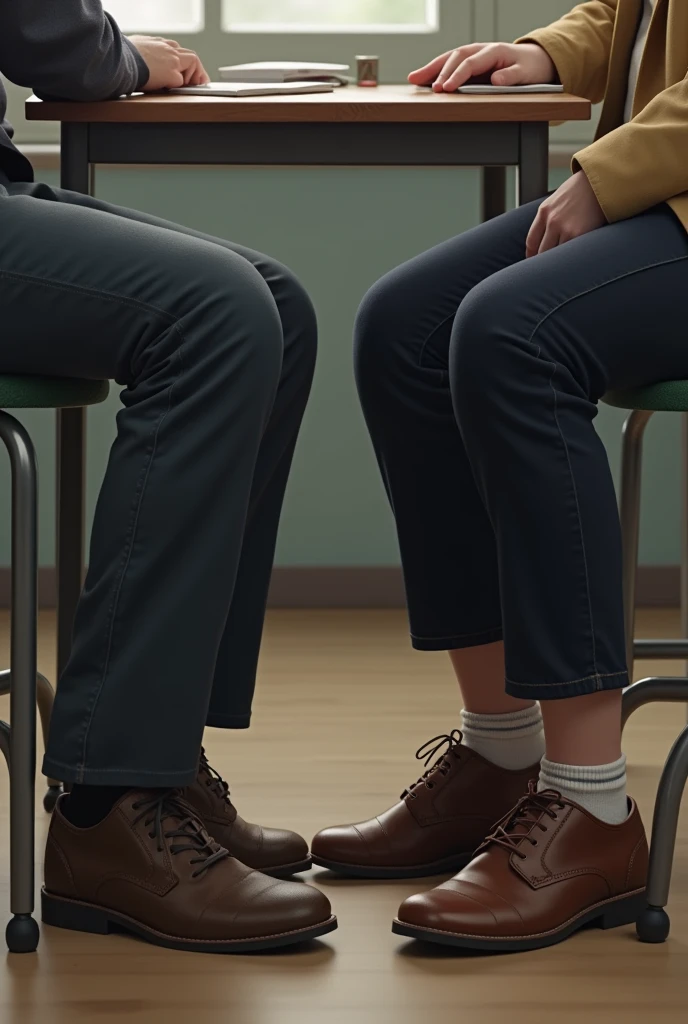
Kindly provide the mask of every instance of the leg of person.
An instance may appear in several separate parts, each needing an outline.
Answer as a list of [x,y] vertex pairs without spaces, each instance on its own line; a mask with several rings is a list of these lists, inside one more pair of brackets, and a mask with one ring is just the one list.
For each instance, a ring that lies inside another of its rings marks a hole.
[[74,652],[58,690],[44,770],[81,786],[112,787],[116,797],[108,814],[88,828],[70,819],[69,798],[63,798],[53,818],[46,857],[45,921],[57,925],[105,932],[116,922],[160,944],[215,951],[260,948],[296,941],[334,927],[328,903],[316,890],[273,881],[230,858],[170,789],[194,782],[216,656],[226,621],[239,561],[258,454],[279,387],[283,355],[282,329],[274,300],[260,275],[243,257],[198,239],[180,238],[171,246],[168,232],[92,210],[41,202],[8,186],[1,195],[0,287],[6,326],[0,351],[4,371],[115,378],[126,386],[118,426],[95,516],[89,571],[76,622]]
[[631,922],[643,904],[648,852],[645,833],[636,805],[626,797],[620,726],[621,690],[628,683],[622,607],[620,531],[614,489],[606,453],[593,425],[598,400],[607,390],[688,376],[683,296],[688,275],[688,236],[669,208],[663,205],[633,219],[605,227],[492,277],[468,295],[455,322],[449,363],[454,406],[474,474],[495,529],[499,555],[508,693],[542,702],[547,749],[540,780],[486,842],[473,862],[449,883],[403,904],[396,927],[403,933],[477,949],[530,949],[556,943],[590,921],[608,927]]
[[[247,728],[249,724],[270,578],[281,510],[295,445],[312,383],[317,345],[317,324],[312,302],[301,284],[288,269],[270,257],[231,242],[141,212],[111,205],[91,197],[43,185],[23,188],[47,200],[81,206],[204,241],[236,253],[253,265],[270,289],[280,319],[283,338],[282,374],[269,419],[260,443],[252,483],[242,547],[229,612],[217,656],[207,724],[224,729]],[[201,751],[197,780],[183,794],[194,806],[209,832],[242,862],[280,878],[311,867],[307,842],[295,832],[253,824],[239,815],[230,798],[229,787]],[[91,786],[79,795],[83,799],[93,801]]]
[[465,743],[459,745],[457,733],[423,746],[416,755],[428,765],[441,751],[445,751],[418,783],[410,787],[395,806],[372,821],[323,830],[312,843],[315,862],[343,873],[368,877],[409,877],[435,874],[464,864],[497,820],[511,808],[537,773],[544,748],[539,712],[533,700],[504,696],[502,618],[494,531],[475,483],[451,402],[448,355],[453,322],[464,297],[479,281],[525,258],[525,240],[539,204],[528,205],[446,242],[381,279],[363,302],[356,328],[356,373],[361,402],[395,518],[402,559],[413,645],[420,650],[451,650],[467,710],[464,714]]

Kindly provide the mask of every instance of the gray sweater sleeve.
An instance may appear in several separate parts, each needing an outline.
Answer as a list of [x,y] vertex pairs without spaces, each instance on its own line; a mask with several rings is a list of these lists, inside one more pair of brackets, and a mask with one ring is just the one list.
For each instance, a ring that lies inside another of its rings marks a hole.
[[99,0],[0,0],[0,69],[15,84],[30,87],[41,98],[93,101],[109,99],[141,89],[149,78],[147,65],[134,46],[123,36],[112,17],[104,12]]

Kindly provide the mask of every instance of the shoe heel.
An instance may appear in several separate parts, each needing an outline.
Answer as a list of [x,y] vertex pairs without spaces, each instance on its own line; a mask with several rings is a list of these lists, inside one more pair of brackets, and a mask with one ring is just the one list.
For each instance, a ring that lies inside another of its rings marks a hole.
[[42,911],[41,916],[43,923],[60,928],[98,934],[108,934],[111,929],[110,921],[104,912],[96,908],[83,904],[53,896],[43,891],[41,895]]
[[626,898],[618,900],[606,908],[598,920],[599,928],[608,929],[636,923],[646,906],[646,896],[643,892]]

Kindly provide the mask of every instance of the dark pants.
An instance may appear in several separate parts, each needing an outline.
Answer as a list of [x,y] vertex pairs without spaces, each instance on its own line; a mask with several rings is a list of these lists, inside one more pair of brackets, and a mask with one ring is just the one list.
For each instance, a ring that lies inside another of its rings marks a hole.
[[385,276],[364,299],[357,324],[356,371],[361,400],[395,517],[401,551],[414,647],[424,650],[454,649],[505,640],[508,693],[526,699],[564,698],[628,685],[622,610],[620,532],[613,484],[605,450],[593,427],[598,401],[608,390],[688,376],[688,236],[667,206],[596,231],[527,261],[524,243],[538,206],[535,202],[443,244]]
[[40,185],[0,184],[0,369],[4,372],[114,379],[125,386],[117,431],[95,514],[87,580],[77,614],[73,652],[58,689],[44,772],[67,782],[164,786],[187,784],[194,779],[204,726],[247,727],[280,512],[295,443],[311,384],[316,350],[316,323],[312,306],[302,287],[284,267],[257,253],[150,217]]

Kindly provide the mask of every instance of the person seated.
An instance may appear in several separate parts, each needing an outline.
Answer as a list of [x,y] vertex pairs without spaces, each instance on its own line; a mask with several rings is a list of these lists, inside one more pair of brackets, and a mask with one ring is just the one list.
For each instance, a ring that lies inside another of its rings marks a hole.
[[452,880],[403,902],[393,928],[402,934],[473,949],[520,950],[552,945],[592,920],[608,927],[633,921],[644,904],[648,847],[637,806],[626,794],[626,761],[621,749],[621,694],[629,679],[624,632],[620,527],[607,453],[593,426],[599,400],[608,390],[688,377],[684,293],[688,280],[688,8],[681,0],[644,1],[616,0],[593,0],[516,43],[471,44],[443,54],[409,79],[444,94],[487,72],[496,86],[561,82],[567,92],[605,102],[596,141],[575,155],[572,176],[553,193],[441,244],[384,277],[364,299],[356,326],[356,373],[362,406],[397,524],[414,648],[449,652],[463,698],[462,727],[418,750],[429,769],[392,808],[366,823],[323,830],[311,844],[316,863],[351,876],[408,878],[460,870]]
[[[223,779],[211,768],[201,748],[204,727],[248,728],[267,593],[284,490],[313,375],[318,331],[311,301],[294,275],[275,260],[242,246],[144,214],[35,182],[30,164],[12,144],[4,91],[0,91],[0,369],[5,373],[116,380],[123,388],[117,430],[96,508],[86,582],[76,616],[73,650],[57,691],[44,772],[72,786],[53,812],[46,852],[43,921],[61,927],[104,933],[117,925],[160,945],[210,952],[262,949],[303,941],[337,926],[327,898],[315,889],[283,878],[311,866],[306,842],[294,833],[252,825],[237,814]],[[126,38],[98,0],[26,0],[0,4],[0,71],[43,97],[89,102],[209,81],[198,55],[173,41],[141,36]]]

